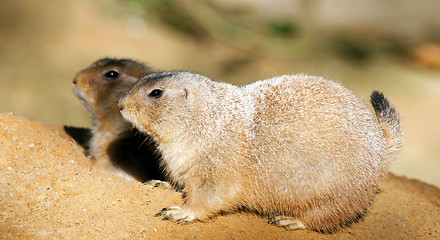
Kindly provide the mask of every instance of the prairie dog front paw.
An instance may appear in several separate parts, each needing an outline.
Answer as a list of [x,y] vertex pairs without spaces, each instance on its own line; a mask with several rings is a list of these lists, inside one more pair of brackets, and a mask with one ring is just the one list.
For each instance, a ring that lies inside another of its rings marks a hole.
[[194,213],[190,213],[189,211],[185,211],[181,208],[177,206],[175,206],[171,207],[164,208],[158,213],[154,215],[156,216],[165,216],[161,219],[164,220],[171,220],[176,221],[179,223],[188,223],[194,221],[195,219]]

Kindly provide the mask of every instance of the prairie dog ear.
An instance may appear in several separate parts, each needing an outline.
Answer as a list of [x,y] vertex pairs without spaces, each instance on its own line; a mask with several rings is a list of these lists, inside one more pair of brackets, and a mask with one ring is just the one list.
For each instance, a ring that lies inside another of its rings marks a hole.
[[190,86],[185,86],[185,87],[181,89],[181,94],[183,95],[183,99],[186,100],[190,101],[194,101],[198,93],[197,89]]
[[179,99],[180,101],[185,100],[189,97],[189,92],[187,88],[174,88],[176,89],[170,88],[164,88],[162,91],[162,93],[155,93],[160,89],[156,89],[152,90],[149,94],[149,97],[153,95],[158,96],[155,98],[159,98],[163,95],[165,95],[170,98],[175,99]]

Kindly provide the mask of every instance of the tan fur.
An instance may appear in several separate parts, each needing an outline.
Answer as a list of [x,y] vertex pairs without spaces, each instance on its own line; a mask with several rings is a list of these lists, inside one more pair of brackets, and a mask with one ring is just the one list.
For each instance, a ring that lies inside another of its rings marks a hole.
[[[162,161],[172,183],[183,188],[185,202],[183,206],[167,208],[157,214],[166,218],[188,222],[197,219],[205,219],[221,212],[244,209],[273,217],[270,222],[291,229],[311,229],[321,231],[332,231],[355,220],[364,213],[372,201],[385,174],[386,169],[400,145],[399,115],[394,111],[387,116],[375,115],[350,91],[339,84],[320,77],[304,75],[287,75],[261,81],[242,87],[216,82],[198,74],[183,72],[154,73],[143,78],[130,92],[121,99],[119,104],[123,116],[141,130],[152,136],[163,156]],[[383,97],[377,97],[378,107],[388,103]],[[162,95],[154,97],[154,89],[163,90]],[[396,127],[392,131],[389,125],[383,123],[385,119]]]
[[[136,132],[132,125],[123,118],[120,113],[117,104],[121,96],[133,87],[140,77],[153,71],[150,68],[144,65],[134,61],[126,59],[113,59],[105,58],[95,62],[85,69],[76,74],[73,81],[73,91],[87,109],[92,114],[93,122],[92,136],[89,142],[88,154],[93,161],[93,168],[132,180],[135,178],[141,181],[144,181],[157,176],[153,174],[157,169],[147,169],[154,168],[154,162],[157,158],[153,152],[152,144],[141,134]],[[109,75],[110,71],[114,71],[118,75]]]

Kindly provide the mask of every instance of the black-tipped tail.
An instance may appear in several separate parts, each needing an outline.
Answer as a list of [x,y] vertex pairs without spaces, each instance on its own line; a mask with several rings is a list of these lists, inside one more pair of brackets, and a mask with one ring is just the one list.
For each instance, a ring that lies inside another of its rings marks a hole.
[[395,109],[391,107],[389,102],[382,93],[377,91],[373,91],[371,95],[371,99],[370,101],[375,111],[378,121],[381,126],[386,140],[387,148],[387,154],[390,162],[394,158],[401,146],[402,138],[401,128],[400,123],[400,116]]
[[393,118],[393,117],[396,113],[395,114],[395,109],[391,108],[389,102],[382,93],[377,91],[373,91],[371,95],[371,103],[375,111],[377,116],[389,118]]

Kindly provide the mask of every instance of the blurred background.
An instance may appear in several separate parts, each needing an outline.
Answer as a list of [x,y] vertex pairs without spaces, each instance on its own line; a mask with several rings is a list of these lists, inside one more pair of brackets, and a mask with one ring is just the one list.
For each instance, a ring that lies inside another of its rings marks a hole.
[[440,0],[387,0],[354,1],[350,0],[106,0],[47,1],[37,0],[0,0],[0,112],[10,112],[37,122],[84,127],[91,127],[90,115],[72,93],[71,82],[75,73],[102,57],[124,57],[140,61],[157,70],[190,70],[204,74],[216,80],[241,85],[282,74],[305,73],[324,76],[342,83],[367,102],[372,90],[382,90],[401,113],[405,139],[404,147],[399,158],[392,166],[392,172],[440,186],[440,13]]

